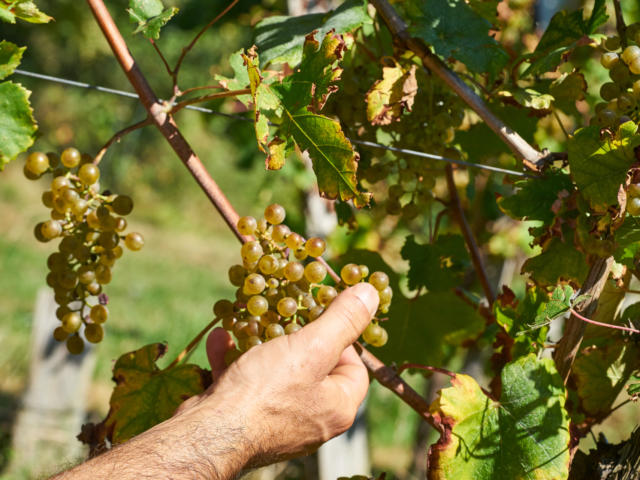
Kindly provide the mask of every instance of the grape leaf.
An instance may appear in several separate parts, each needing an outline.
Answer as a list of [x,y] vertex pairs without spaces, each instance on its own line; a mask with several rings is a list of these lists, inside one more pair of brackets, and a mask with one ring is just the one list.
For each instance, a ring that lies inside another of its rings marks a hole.
[[497,11],[497,6],[503,0],[470,0],[468,3],[469,5],[474,11],[476,13],[485,19],[489,22],[493,24],[496,22],[498,14]]
[[430,409],[442,433],[438,442],[430,447],[428,480],[449,480],[453,478],[481,480],[546,479],[567,479],[570,461],[569,440],[569,419],[565,409],[565,392],[562,380],[556,371],[552,359],[538,359],[532,354],[505,365],[501,375],[503,387],[499,402],[487,397],[472,377],[459,374],[451,380],[452,387],[441,390]]
[[54,19],[39,10],[35,2],[28,0],[2,0],[0,3],[0,20],[10,23],[15,23],[16,19],[20,19],[32,23],[47,23]]
[[631,382],[628,384],[627,388],[627,392],[633,399],[637,401],[637,400],[640,396],[640,377],[638,374],[634,374],[631,378]]
[[137,28],[135,29],[134,34],[142,32],[145,37],[151,39],[158,39],[159,37],[161,28],[165,26],[170,19],[180,10],[176,7],[170,7],[165,9],[161,0],[129,0],[129,7],[127,10],[130,16],[131,21],[138,24]]
[[365,100],[367,104],[367,120],[373,125],[387,125],[401,120],[402,114],[406,111],[411,111],[418,88],[418,84],[415,76],[417,65],[412,65],[409,70],[403,69],[401,65],[394,62],[394,66],[384,66],[382,70],[383,78],[376,81],[366,95]]
[[[293,73],[281,81],[265,82],[259,68],[259,58],[252,48],[243,57],[249,80],[255,111],[254,122],[259,148],[267,154],[266,164],[268,169],[277,169],[283,166],[287,154],[293,151],[296,145],[311,158],[320,193],[325,197],[345,201],[354,199],[359,207],[369,202],[370,194],[358,190],[356,174],[358,157],[349,141],[344,134],[338,121],[319,114],[329,95],[337,89],[336,83],[342,71],[338,63],[346,46],[341,36],[328,33],[320,44],[312,34],[307,36],[303,48],[303,56],[299,66]],[[265,112],[271,112],[271,121],[278,126],[273,135]]]
[[539,255],[527,259],[522,268],[522,273],[529,273],[531,277],[538,285],[545,286],[555,285],[562,281],[567,281],[572,282],[577,285],[581,285],[588,273],[589,267],[583,253],[576,249],[574,245],[554,237]]
[[424,287],[433,292],[446,291],[458,285],[470,263],[464,240],[461,235],[440,235],[433,244],[421,245],[415,242],[414,236],[410,235],[406,239],[401,252],[402,257],[409,262],[409,270],[408,277],[410,290],[415,290]]
[[480,74],[489,72],[493,78],[505,66],[509,58],[506,52],[493,37],[489,36],[490,22],[478,14],[463,0],[431,0],[427,2],[420,0],[412,0],[404,3],[409,22],[409,31],[411,35],[422,39],[434,48],[435,52],[446,59],[452,57],[466,65],[469,70]]
[[604,208],[617,204],[617,197],[620,186],[625,180],[627,171],[635,159],[634,148],[640,144],[640,135],[636,135],[637,125],[630,121],[620,126],[616,140],[605,138],[601,139],[599,126],[589,126],[578,130],[568,143],[568,158],[572,176],[579,190],[592,206]]
[[[171,417],[179,405],[188,398],[203,392],[211,383],[210,373],[193,364],[181,364],[161,370],[155,362],[167,352],[167,344],[155,343],[123,355],[116,361],[113,371],[113,377],[116,384],[110,400],[110,409],[106,418],[99,424],[92,427],[92,431],[97,431],[100,438],[92,438],[92,443],[104,443],[105,437],[113,444],[122,443]],[[86,435],[82,440],[87,443]]]
[[20,63],[22,58],[23,53],[26,49],[26,47],[20,47],[10,42],[2,40],[4,41],[0,41],[0,81],[13,73]]
[[618,262],[631,268],[635,268],[634,261],[640,254],[640,219],[627,215],[624,220],[623,224],[615,231],[616,250],[614,252],[614,259]]
[[29,101],[30,92],[20,85],[9,81],[0,83],[0,172],[5,164],[12,160],[20,153],[28,149],[34,143],[34,135],[37,129],[37,125],[34,119]]
[[366,8],[367,2],[362,0],[347,0],[336,9],[328,13],[320,13],[304,15],[295,17],[279,16],[269,17],[259,22],[255,27],[255,40],[260,52],[261,66],[270,63],[287,63],[292,67],[298,65],[302,59],[303,46],[307,35],[316,30],[322,38],[331,31],[340,34],[352,31],[363,25],[372,23]]
[[634,370],[638,368],[638,360],[640,351],[636,345],[623,343],[617,340],[600,347],[592,346],[585,348],[577,355],[572,368],[572,372],[580,404],[581,410],[590,417],[601,418],[609,413],[614,402],[626,384]]
[[548,224],[552,223],[556,215],[553,209],[554,203],[559,199],[559,195],[573,191],[573,185],[570,177],[561,171],[557,170],[548,172],[545,176],[541,178],[522,180],[515,183],[517,190],[514,194],[508,197],[500,197],[497,201],[499,208],[505,213],[515,219],[522,220],[538,220]]
[[599,26],[605,23],[607,19],[605,0],[595,0],[593,10],[588,20],[584,21],[582,8],[572,12],[560,11],[554,15],[539,42],[534,52],[529,57],[530,66],[523,73],[522,77],[537,75],[556,69],[565,55],[578,46],[583,39],[593,36]]
[[526,108],[537,111],[537,115],[548,113],[549,110],[554,100],[553,96],[549,94],[539,92],[531,88],[515,87],[511,89],[498,91],[498,95],[503,98],[511,101]]

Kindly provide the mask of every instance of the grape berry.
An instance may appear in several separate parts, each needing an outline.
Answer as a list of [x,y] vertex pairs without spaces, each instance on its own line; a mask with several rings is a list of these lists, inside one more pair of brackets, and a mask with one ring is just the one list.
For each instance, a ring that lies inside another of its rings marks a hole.
[[80,335],[81,326],[85,325],[84,338],[91,343],[99,343],[104,337],[103,325],[108,317],[105,295],[100,296],[100,303],[90,306],[87,297],[101,295],[103,287],[111,281],[113,265],[123,254],[122,244],[132,251],[140,250],[144,244],[144,238],[138,233],[123,234],[127,227],[127,222],[123,217],[133,210],[133,202],[129,196],[99,193],[98,180],[101,172],[90,156],[81,154],[76,148],[66,148],[59,157],[52,153],[33,152],[27,157],[24,169],[25,177],[35,180],[49,173],[52,178],[50,189],[42,194],[42,203],[51,210],[50,219],[37,224],[34,230],[35,237],[43,243],[59,239],[58,251],[48,256],[47,263],[50,271],[46,278],[47,284],[53,289],[55,301],[59,306],[55,313],[62,324],[54,330],[53,335],[58,342],[66,341],[67,350],[73,354],[80,354],[84,348],[84,342]]
[[[215,303],[213,310],[215,317],[220,319],[224,328],[235,336],[238,348],[230,351],[225,359],[229,363],[252,347],[278,337],[296,332],[304,325],[318,318],[343,289],[367,279],[378,290],[380,298],[379,314],[387,313],[391,302],[392,294],[388,276],[383,272],[373,272],[369,277],[369,269],[364,265],[348,264],[343,267],[340,274],[341,280],[335,287],[324,283],[328,273],[324,264],[316,259],[325,252],[326,245],[323,239],[315,237],[306,240],[282,224],[286,216],[285,208],[274,203],[265,209],[264,219],[258,220],[248,216],[240,218],[237,224],[238,230],[244,235],[253,235],[256,239],[243,244],[240,251],[243,264],[232,265],[228,273],[230,283],[237,287],[235,302],[224,299]],[[388,338],[386,330],[379,324],[379,319],[377,314],[363,334],[363,340],[374,346],[383,346]]]

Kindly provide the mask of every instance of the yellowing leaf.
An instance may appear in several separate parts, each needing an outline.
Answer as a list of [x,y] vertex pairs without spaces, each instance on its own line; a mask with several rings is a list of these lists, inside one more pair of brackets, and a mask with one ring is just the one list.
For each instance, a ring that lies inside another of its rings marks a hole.
[[375,82],[365,97],[367,104],[367,119],[374,125],[387,125],[395,121],[400,121],[402,114],[406,111],[411,111],[418,88],[417,80],[415,75],[417,66],[413,65],[406,71],[398,64],[394,62],[394,66],[383,67],[383,78]]

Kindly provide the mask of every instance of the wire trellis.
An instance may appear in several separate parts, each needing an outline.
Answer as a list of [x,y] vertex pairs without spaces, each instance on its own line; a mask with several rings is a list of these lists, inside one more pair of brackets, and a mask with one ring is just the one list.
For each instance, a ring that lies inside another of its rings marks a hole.
[[[475,168],[504,174],[513,176],[529,178],[536,178],[535,176],[526,173],[508,169],[454,159],[415,150],[383,145],[378,143],[367,141],[348,139],[352,143],[366,147],[384,150],[405,155],[434,160],[464,166],[470,168]],[[105,93],[130,98],[137,99],[140,97],[135,93],[111,88],[44,74],[29,71],[20,69],[16,69],[14,73],[20,75],[74,87],[94,90]],[[203,113],[220,116],[236,120],[248,122],[253,122],[253,119],[238,115],[230,114],[207,108],[191,105],[187,105],[185,109],[196,111]]]

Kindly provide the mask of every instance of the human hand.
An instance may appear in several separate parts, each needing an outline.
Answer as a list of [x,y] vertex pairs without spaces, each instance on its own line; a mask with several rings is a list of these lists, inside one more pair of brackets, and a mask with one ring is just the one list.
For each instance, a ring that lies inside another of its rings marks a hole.
[[[354,421],[356,412],[368,389],[368,374],[352,344],[366,327],[377,308],[379,299],[376,290],[368,283],[360,283],[342,292],[332,303],[325,313],[315,321],[293,334],[279,337],[249,350],[227,369],[224,363],[224,355],[234,344],[228,333],[222,329],[215,329],[207,339],[207,350],[215,382],[205,393],[184,403],[175,416],[218,415],[227,410],[243,433],[235,437],[241,444],[234,447],[235,461],[230,463],[240,468],[259,466],[311,452],[324,442],[348,429]],[[231,475],[230,467],[225,469]]]

